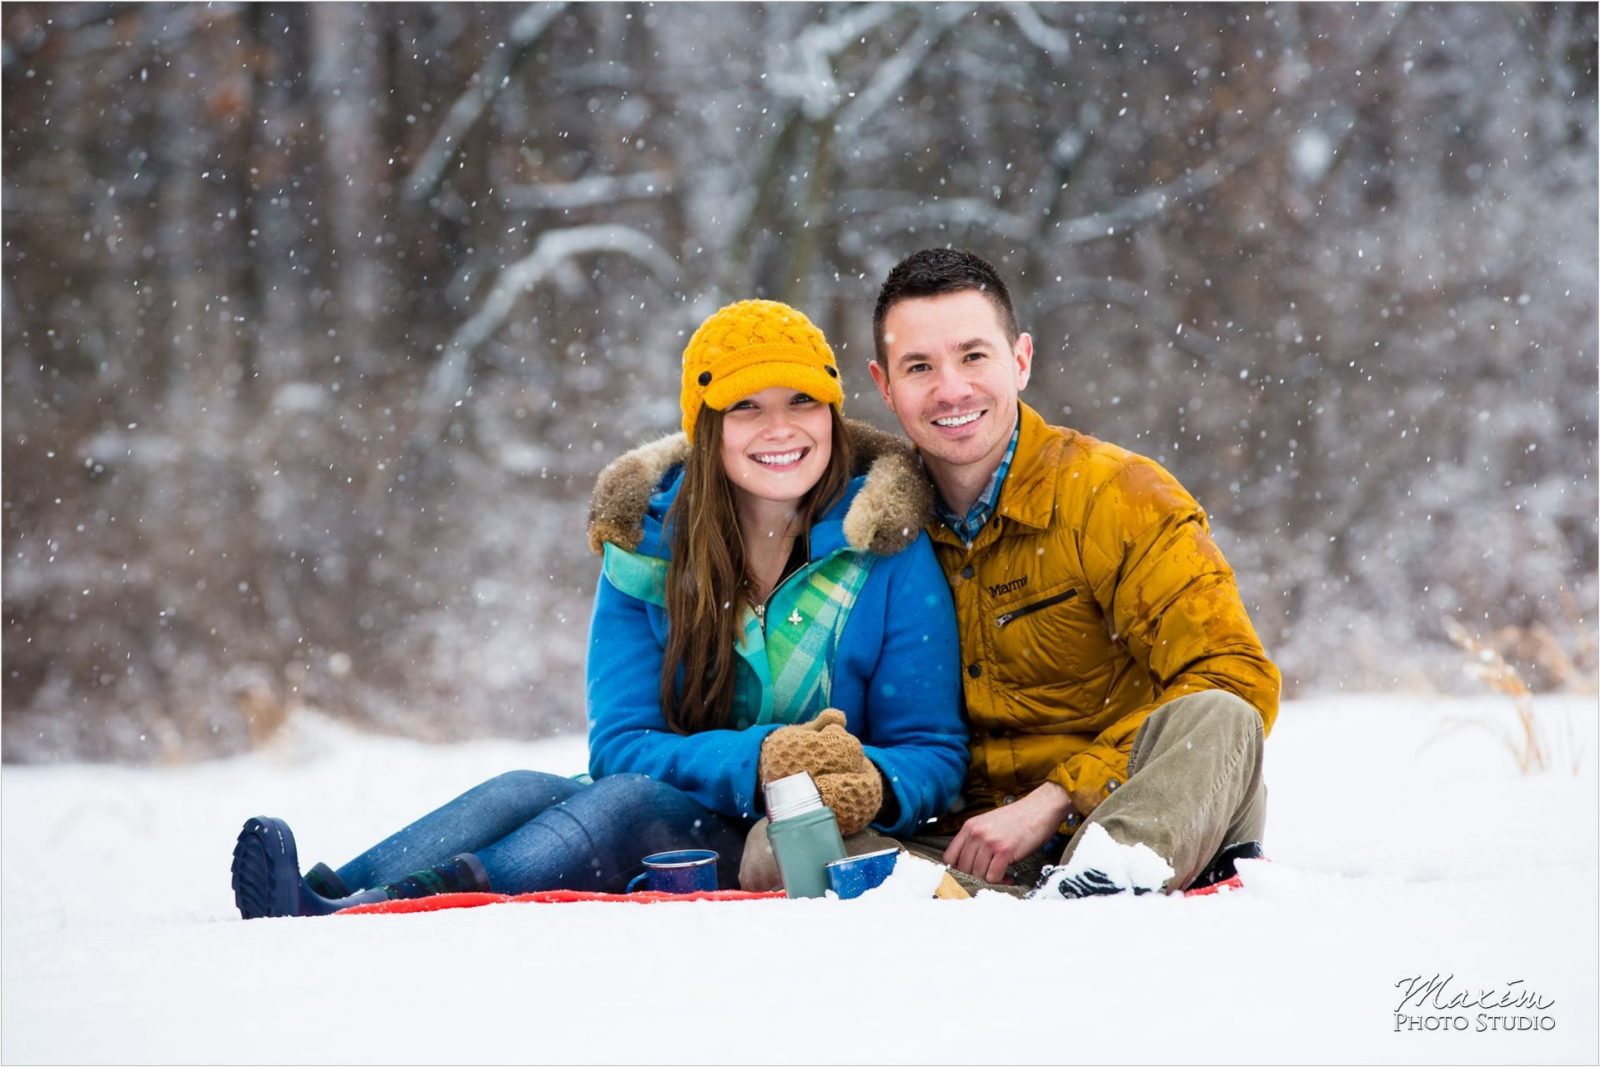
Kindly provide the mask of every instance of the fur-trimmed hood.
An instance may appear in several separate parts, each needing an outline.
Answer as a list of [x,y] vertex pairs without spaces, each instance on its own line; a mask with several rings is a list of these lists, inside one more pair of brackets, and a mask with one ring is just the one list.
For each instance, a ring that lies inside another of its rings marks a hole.
[[[866,472],[866,481],[850,505],[843,524],[844,537],[853,550],[891,556],[912,544],[933,515],[933,488],[909,441],[857,420],[843,420],[854,448],[856,473]],[[588,544],[599,555],[607,542],[632,552],[641,542],[650,502],[670,468],[686,461],[690,447],[681,432],[635,448],[609,464],[599,474],[591,498],[588,520]]]

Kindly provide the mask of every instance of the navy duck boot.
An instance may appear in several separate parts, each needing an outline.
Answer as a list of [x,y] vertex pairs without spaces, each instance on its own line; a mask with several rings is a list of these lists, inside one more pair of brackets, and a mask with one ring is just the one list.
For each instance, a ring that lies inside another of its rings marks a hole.
[[330,899],[313,890],[300,875],[293,833],[283,820],[269,817],[255,817],[246,821],[233,850],[232,881],[236,905],[243,919],[274,917],[325,915],[356,904],[389,899],[380,889]]

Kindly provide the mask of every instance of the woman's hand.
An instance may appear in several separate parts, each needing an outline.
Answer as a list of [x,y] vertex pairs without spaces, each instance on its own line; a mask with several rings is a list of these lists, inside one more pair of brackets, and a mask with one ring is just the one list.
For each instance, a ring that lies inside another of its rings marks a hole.
[[883,777],[866,756],[860,742],[845,729],[846,716],[836,709],[826,709],[813,721],[781,728],[771,733],[763,744],[759,767],[761,784],[802,772],[811,774],[824,804],[834,812],[841,834],[847,836],[863,829],[875,818],[883,804]]
[[853,772],[826,773],[815,778],[823,803],[834,812],[841,835],[846,837],[864,830],[876,817],[883,804],[883,778],[877,768],[863,755],[859,769]]
[[828,773],[846,773],[858,770],[865,756],[861,743],[845,729],[845,715],[830,707],[810,722],[783,727],[771,733],[762,745],[759,772],[762,785],[800,772],[809,772],[814,779]]

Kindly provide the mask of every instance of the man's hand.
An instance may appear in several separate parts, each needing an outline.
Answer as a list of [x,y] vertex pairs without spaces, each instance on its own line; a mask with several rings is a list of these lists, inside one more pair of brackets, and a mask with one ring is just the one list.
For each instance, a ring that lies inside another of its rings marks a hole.
[[1010,863],[1033,853],[1047,842],[1073,807],[1068,793],[1054,782],[1046,782],[1016,802],[968,819],[942,856],[947,865],[990,882],[1000,883]]

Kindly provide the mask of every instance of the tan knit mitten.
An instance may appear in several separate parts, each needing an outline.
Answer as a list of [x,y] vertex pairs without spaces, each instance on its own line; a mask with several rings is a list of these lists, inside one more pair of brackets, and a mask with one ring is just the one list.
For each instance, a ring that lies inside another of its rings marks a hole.
[[857,770],[864,755],[860,742],[845,729],[845,715],[836,709],[827,709],[810,722],[783,727],[772,732],[763,743],[759,764],[761,784],[802,772],[809,772],[814,779],[828,773],[851,772]]
[[883,803],[883,780],[876,766],[863,755],[858,769],[852,772],[838,773],[825,773],[815,779],[824,804],[834,812],[841,835],[846,837],[864,830],[876,816]]
[[865,754],[860,742],[845,729],[846,716],[836,709],[827,709],[811,722],[780,728],[769,735],[762,747],[759,769],[762,784],[797,773],[808,772],[815,781],[824,804],[834,811],[842,835],[848,836],[865,828],[877,814],[883,802],[883,784],[881,775]]

